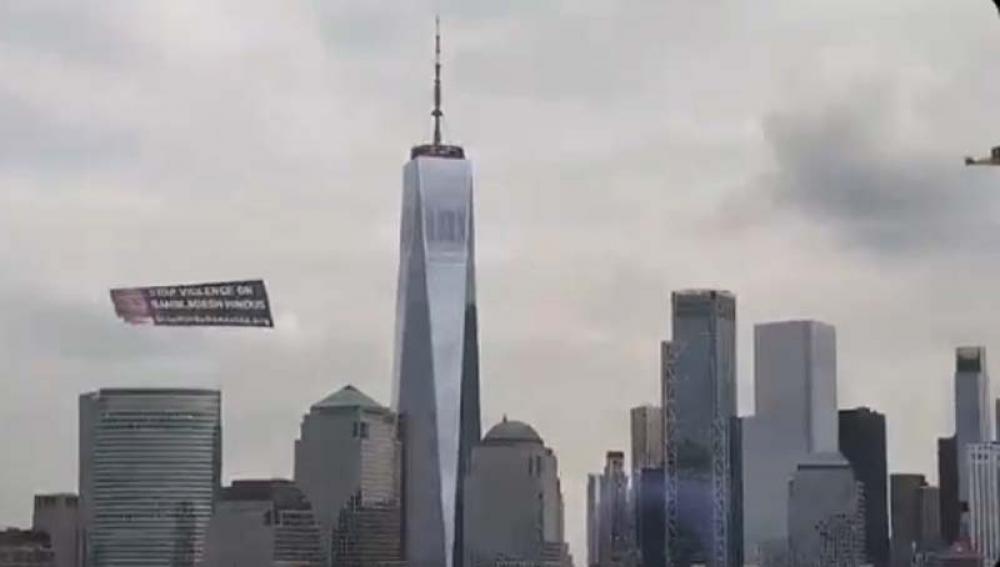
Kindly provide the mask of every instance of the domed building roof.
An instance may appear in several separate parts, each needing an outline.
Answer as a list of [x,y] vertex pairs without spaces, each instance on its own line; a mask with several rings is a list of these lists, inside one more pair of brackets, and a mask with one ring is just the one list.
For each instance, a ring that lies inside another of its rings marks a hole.
[[312,409],[316,410],[342,408],[352,408],[383,409],[383,406],[356,388],[352,385],[348,385],[313,405]]
[[483,440],[483,444],[502,444],[525,443],[544,444],[538,433],[529,425],[520,421],[508,420],[505,415],[502,421],[493,427],[488,431]]

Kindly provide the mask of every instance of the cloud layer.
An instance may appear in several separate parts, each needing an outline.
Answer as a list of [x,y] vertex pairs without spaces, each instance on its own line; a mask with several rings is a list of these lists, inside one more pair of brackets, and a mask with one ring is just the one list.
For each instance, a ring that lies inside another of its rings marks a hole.
[[[206,384],[224,388],[226,477],[288,475],[298,421],[311,402],[350,382],[383,400],[389,399],[401,167],[409,146],[427,138],[433,13],[445,15],[446,136],[466,145],[476,165],[483,388],[486,428],[504,413],[533,423],[560,457],[573,550],[582,557],[585,475],[599,468],[604,450],[627,447],[627,409],[658,400],[658,342],[669,337],[669,291],[686,286],[718,286],[739,294],[741,408],[752,412],[750,333],[754,322],[795,317],[821,318],[839,327],[841,405],[868,404],[888,414],[892,470],[934,471],[934,437],[950,433],[951,348],[964,343],[1000,345],[993,300],[997,284],[996,171],[964,169],[960,158],[1000,142],[995,101],[1000,99],[1000,30],[988,6],[977,0],[866,1],[779,0],[758,6],[734,1],[549,2],[255,2],[37,2],[0,3],[0,260],[7,269],[0,274],[0,416],[11,431],[0,443],[11,464],[0,473],[0,523],[26,524],[33,492],[75,489],[77,394],[103,385]],[[279,327],[273,332],[130,329],[113,318],[106,289],[119,285],[196,281],[263,276],[269,283]]]

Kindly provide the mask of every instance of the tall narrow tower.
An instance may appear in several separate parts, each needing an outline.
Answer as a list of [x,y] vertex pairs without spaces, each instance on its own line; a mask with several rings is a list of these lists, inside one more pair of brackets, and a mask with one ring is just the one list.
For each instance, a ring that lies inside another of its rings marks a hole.
[[989,401],[989,378],[987,372],[985,347],[961,347],[956,350],[955,393],[955,407],[956,437],[958,460],[958,485],[959,501],[966,504],[962,507],[963,512],[968,510],[969,495],[968,470],[967,464],[969,451],[968,447],[973,444],[988,442],[990,438]]
[[673,337],[670,346],[664,348],[664,373],[662,386],[665,430],[666,470],[667,566],[672,567],[689,567],[696,565],[727,567],[742,565],[742,471],[740,459],[741,427],[737,414],[736,367],[736,299],[731,293],[714,290],[690,290],[673,293]]
[[481,439],[479,392],[477,320],[475,296],[473,189],[471,165],[466,159],[462,147],[442,144],[441,130],[440,33],[436,35],[433,142],[412,148],[410,161],[405,165],[395,345],[394,404],[401,418],[404,447],[404,533],[407,564],[411,567],[461,567],[463,543],[463,480],[472,447]]

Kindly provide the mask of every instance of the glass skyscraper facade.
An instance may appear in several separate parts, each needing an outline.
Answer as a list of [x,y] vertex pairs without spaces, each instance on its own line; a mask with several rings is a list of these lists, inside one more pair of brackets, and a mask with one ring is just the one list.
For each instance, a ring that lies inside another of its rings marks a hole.
[[174,389],[106,389],[80,397],[80,500],[84,526],[85,559],[87,567],[192,567],[202,560],[205,533],[220,484],[221,456],[220,393],[215,390]]
[[435,144],[415,147],[404,169],[404,181],[396,328],[394,404],[401,417],[404,443],[404,515],[406,559],[410,567],[454,567],[462,562],[463,497],[462,482],[472,447],[479,442],[481,432],[479,398],[477,322],[475,284],[472,168],[460,147]]
[[686,567],[697,563],[717,567],[742,564],[742,474],[739,463],[740,424],[737,415],[737,390],[735,373],[736,321],[735,297],[728,292],[709,290],[675,292],[672,297],[673,315],[673,343],[664,343],[663,380],[663,409],[665,418],[667,562],[671,567]]
[[967,504],[962,508],[967,510],[969,495],[968,472],[967,466],[969,446],[990,441],[989,378],[986,369],[986,353],[984,347],[961,347],[956,350],[955,391],[955,409],[958,474],[958,487],[959,501]]
[[662,468],[664,447],[663,436],[664,427],[662,409],[659,407],[646,405],[632,408],[630,412],[632,473],[635,474],[645,468]]

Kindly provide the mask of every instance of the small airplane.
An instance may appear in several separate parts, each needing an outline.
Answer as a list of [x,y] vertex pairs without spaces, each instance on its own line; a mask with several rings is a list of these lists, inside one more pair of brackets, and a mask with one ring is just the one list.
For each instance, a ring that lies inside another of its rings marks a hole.
[[[968,166],[982,165],[995,166],[1000,166],[1000,145],[991,149],[991,155],[988,157],[977,159],[970,157],[965,157],[965,164]],[[1000,3],[1000,0],[996,1]]]

